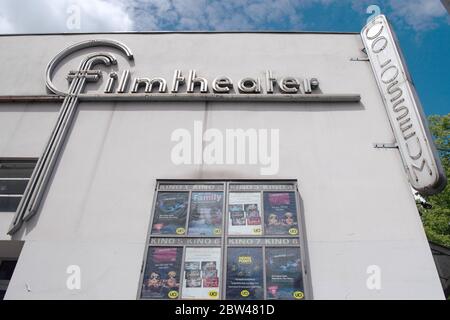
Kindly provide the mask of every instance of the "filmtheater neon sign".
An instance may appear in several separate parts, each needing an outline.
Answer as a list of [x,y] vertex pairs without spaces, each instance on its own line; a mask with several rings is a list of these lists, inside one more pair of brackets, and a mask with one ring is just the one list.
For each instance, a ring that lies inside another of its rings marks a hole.
[[[317,78],[307,78],[301,79],[289,76],[279,79],[275,78],[271,70],[266,70],[264,79],[265,91],[260,77],[244,77],[235,84],[228,76],[219,76],[212,81],[211,86],[212,91],[217,94],[228,94],[234,92],[244,94],[259,94],[264,93],[273,94],[277,85],[280,93],[291,94],[303,93],[310,94],[320,86]],[[120,93],[144,93],[149,94],[153,92],[168,93],[168,82],[164,77],[144,78],[134,78],[130,89],[131,71],[127,69],[122,71],[120,75],[116,72],[110,72],[104,90],[105,94]],[[60,62],[74,52],[91,47],[108,47],[118,49],[124,53],[129,60],[134,59],[130,49],[123,44],[113,40],[89,40],[74,45],[62,51],[49,63],[46,73],[46,83],[49,90],[56,94],[63,95],[68,94],[57,89],[52,82],[53,73]],[[111,54],[102,53],[90,56],[82,63],[77,71],[70,71],[67,78],[71,84],[75,79],[83,79],[82,83],[98,81],[102,76],[101,71],[91,69],[95,64],[103,64],[108,66],[117,64],[117,60]],[[205,94],[210,92],[208,79],[198,76],[196,70],[189,70],[186,77],[181,70],[175,70],[170,87],[170,92],[175,94],[181,92],[181,86],[185,86],[185,93],[195,93],[195,88],[199,87],[198,93]],[[69,94],[74,93],[81,94],[82,90],[72,92],[69,87]]]
[[[104,90],[104,94],[123,93],[165,93],[169,92],[175,94],[181,92],[181,86],[185,86],[185,93],[196,93],[195,87],[199,87],[198,93],[205,94],[210,92],[210,85],[208,79],[198,76],[196,70],[189,70],[186,77],[181,70],[175,70],[169,91],[167,80],[163,77],[145,78],[141,77],[133,79],[130,91],[131,70],[127,69],[122,71],[120,75],[116,72],[110,72]],[[266,70],[264,80],[265,86],[264,90],[260,77],[244,77],[235,84],[228,76],[219,76],[212,81],[211,86],[212,92],[219,94],[228,94],[234,92],[244,94],[259,94],[263,93],[274,94],[277,85],[280,93],[291,94],[310,94],[320,86],[317,78],[307,78],[301,79],[289,76],[279,79],[275,78],[271,70]],[[74,52],[91,47],[108,47],[118,49],[124,53],[130,61],[134,59],[131,50],[121,43],[113,40],[89,40],[74,45],[64,50],[49,63],[46,73],[46,81],[47,87],[51,92],[63,96],[74,93],[81,94],[82,90],[69,91],[76,86],[70,86],[68,94],[58,90],[52,82],[53,73],[60,62]],[[82,63],[77,71],[70,71],[67,78],[71,84],[75,79],[83,79],[82,83],[98,81],[102,76],[101,70],[92,70],[93,65],[102,64],[108,66],[117,64],[117,60],[110,53],[102,53],[90,56]],[[79,89],[85,86],[83,84]]]
[[[315,78],[305,78],[302,82],[294,77],[285,77],[279,80],[274,77],[272,71],[268,70],[265,73],[265,91],[263,91],[262,83],[260,78],[246,77],[239,80],[237,84],[238,92],[244,94],[259,94],[264,93],[273,94],[276,86],[278,86],[281,93],[297,94],[298,93],[311,94],[313,90],[318,88],[320,82]],[[189,70],[187,77],[183,75],[182,70],[175,70],[170,90],[171,93],[180,93],[180,85],[185,85],[187,93],[194,93],[197,85],[200,93],[205,94],[209,92],[209,84],[207,79],[198,76],[196,70]],[[131,93],[138,93],[141,91],[148,94],[153,92],[164,93],[168,92],[166,79],[159,77],[154,78],[135,78],[132,85]],[[120,77],[120,81],[118,82],[119,75],[115,72],[110,73],[104,92],[107,93],[113,93],[117,83],[117,93],[126,93],[130,76],[130,70],[125,70]],[[235,85],[230,77],[220,76],[213,80],[211,85],[213,93],[220,94],[228,94],[233,91]]]

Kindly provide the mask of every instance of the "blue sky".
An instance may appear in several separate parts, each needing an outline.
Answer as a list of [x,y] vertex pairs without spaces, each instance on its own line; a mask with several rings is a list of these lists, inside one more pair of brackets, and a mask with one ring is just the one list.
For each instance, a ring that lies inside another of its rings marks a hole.
[[[57,0],[2,0],[0,4],[0,33],[98,32],[106,31],[197,30],[213,30],[217,31],[238,30],[322,31],[346,31],[359,32],[370,15],[366,12],[368,5],[377,5],[382,13],[386,15],[393,25],[398,37],[426,114],[446,114],[450,112],[450,18],[440,0],[242,0]],[[79,23],[73,23],[73,17],[77,17]]]
[[[379,5],[382,13],[386,15],[392,24],[397,36],[406,59],[409,70],[411,74],[426,114],[445,114],[450,113],[450,27],[448,14],[438,15],[421,20],[419,26],[414,26],[414,21],[405,21],[405,18],[396,13],[387,1],[370,1],[367,3]],[[309,30],[328,31],[359,31],[369,15],[365,12],[367,5],[361,5],[361,10],[348,10],[348,5],[344,1],[331,3],[327,6],[321,7],[313,7],[304,13]],[[430,2],[435,2],[446,12],[440,1],[426,0]],[[396,1],[399,3],[408,1]],[[417,6],[419,13],[421,8]]]

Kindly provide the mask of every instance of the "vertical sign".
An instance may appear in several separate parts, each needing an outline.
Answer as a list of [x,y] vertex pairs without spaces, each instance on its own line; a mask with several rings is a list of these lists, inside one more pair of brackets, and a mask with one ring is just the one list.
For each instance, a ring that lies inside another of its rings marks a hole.
[[446,179],[436,151],[419,101],[402,56],[396,42],[395,35],[384,15],[379,15],[369,22],[361,31],[361,36],[367,52],[388,115],[409,180],[414,189],[424,194],[433,194],[439,192],[445,187]]

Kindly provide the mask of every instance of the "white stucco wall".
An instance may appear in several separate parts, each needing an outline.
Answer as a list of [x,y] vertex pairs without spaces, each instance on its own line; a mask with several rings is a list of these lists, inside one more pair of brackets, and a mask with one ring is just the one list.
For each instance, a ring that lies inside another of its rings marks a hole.
[[[44,70],[47,63],[55,54],[70,44],[90,38],[109,38],[121,41],[131,48],[136,57],[131,76],[163,76],[171,83],[173,69],[181,69],[186,76],[189,69],[196,69],[198,75],[211,80],[223,74],[236,81],[247,76],[263,78],[265,69],[271,69],[275,76],[318,77],[322,93],[357,93],[361,95],[361,103],[241,103],[234,105],[222,102],[169,102],[165,103],[125,102],[84,102],[79,105],[79,112],[39,212],[12,238],[25,241],[6,299],[66,299],[77,298],[136,299],[156,179],[298,179],[308,246],[310,273],[314,299],[442,299],[443,295],[434,263],[397,149],[375,149],[373,143],[395,141],[369,63],[365,61],[350,61],[350,58],[363,57],[361,40],[358,34],[119,34],[115,35],[72,35],[0,37],[0,60],[7,61],[0,83],[0,95],[45,94]],[[231,129],[280,129],[280,171],[274,176],[261,176],[257,165],[175,165],[170,161],[171,133],[178,128],[193,129],[194,121],[203,121],[204,128]],[[0,104],[0,157],[38,157],[57,117],[58,103],[18,104]],[[66,267],[74,263],[82,268],[82,289],[71,291],[66,288]],[[368,265],[378,265],[382,272],[382,290],[367,290]],[[80,56],[63,65],[56,81],[61,88],[67,87],[62,76],[79,64]],[[12,214],[0,214],[0,239],[9,239],[6,233]],[[119,69],[127,67],[127,62],[120,58]],[[88,89],[105,87],[103,82]]]

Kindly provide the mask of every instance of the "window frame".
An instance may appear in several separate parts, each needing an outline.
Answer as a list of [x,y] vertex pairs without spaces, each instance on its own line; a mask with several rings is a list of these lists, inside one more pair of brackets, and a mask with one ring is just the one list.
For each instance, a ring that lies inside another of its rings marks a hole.
[[27,183],[22,194],[0,194],[0,198],[20,198],[18,205],[14,211],[1,211],[0,209],[0,214],[10,213],[17,214],[17,209],[20,205],[27,190],[29,183],[30,182],[39,159],[38,157],[0,157],[0,165],[3,163],[9,163],[7,162],[14,163],[14,162],[21,163],[34,163],[34,165],[29,176],[30,177],[0,177],[0,181],[27,181]]
[[[182,285],[186,251],[187,247],[219,247],[221,251],[221,273],[219,277],[219,296],[217,300],[226,300],[227,281],[228,247],[252,247],[261,248],[263,265],[263,299],[267,300],[266,248],[283,248],[290,247],[299,248],[300,254],[304,296],[304,300],[314,299],[311,283],[308,256],[309,258],[306,234],[305,217],[302,200],[298,190],[298,181],[293,179],[273,179],[269,180],[247,179],[207,179],[203,180],[199,179],[186,180],[158,179],[156,181],[148,226],[143,259],[140,272],[137,294],[137,300],[156,300],[141,297],[149,250],[150,247],[182,247],[182,256],[178,296],[175,300],[193,300],[191,299],[182,299]],[[267,190],[261,189],[261,209],[260,207],[262,235],[228,235],[229,217],[228,207],[229,203],[229,193],[234,192],[258,192],[254,190],[239,191],[230,189],[230,185],[253,185],[257,186],[266,185],[274,186],[273,189]],[[189,235],[189,226],[192,192],[223,192],[223,206],[222,231],[220,236],[209,236]],[[296,212],[298,231],[298,235],[264,235],[265,228],[264,192],[293,192],[296,203]],[[185,235],[157,234],[152,234],[156,203],[159,192],[182,192],[189,191],[188,204],[186,216]],[[153,238],[211,238],[220,239],[220,245],[213,244],[195,245],[186,243],[180,244],[153,244],[149,241]],[[298,240],[298,244],[294,243],[280,246],[272,245],[266,243],[249,245],[227,243],[229,238],[243,239],[248,238],[252,239],[285,238]],[[223,185],[223,190],[202,190],[161,190],[161,185],[215,185],[213,184]],[[293,186],[291,190],[276,189],[275,185],[288,185]]]
[[[6,295],[11,279],[7,280],[0,280],[0,291],[5,291],[5,295]],[[18,259],[19,258],[3,257],[0,256],[0,264],[4,261],[15,261],[16,263],[13,273],[11,277],[14,275],[15,268],[17,267]],[[2,300],[1,298],[0,300]]]

